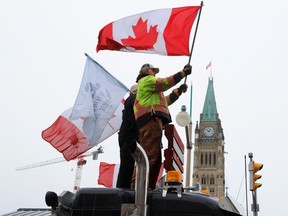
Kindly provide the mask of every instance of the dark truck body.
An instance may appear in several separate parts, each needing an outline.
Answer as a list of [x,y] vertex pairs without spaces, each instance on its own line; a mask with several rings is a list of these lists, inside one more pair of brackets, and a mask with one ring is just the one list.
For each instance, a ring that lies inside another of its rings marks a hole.
[[164,178],[163,180],[154,191],[148,189],[147,185],[149,170],[148,159],[145,152],[138,143],[131,151],[136,163],[136,183],[135,190],[115,188],[80,188],[75,194],[71,192],[67,191],[62,192],[59,196],[53,192],[47,192],[45,198],[46,204],[52,208],[52,215],[61,216],[228,216],[245,215],[239,209],[238,204],[229,197],[225,197],[221,199],[213,198],[208,195],[201,193],[200,185],[189,188],[183,188],[182,181],[172,181]]
[[[112,216],[133,215],[132,213],[134,208],[135,196],[135,191],[115,188],[82,188],[74,194],[69,192],[63,192],[63,194],[59,196],[59,207],[55,210],[56,215],[83,216]],[[195,192],[182,193],[182,197],[178,197],[176,192],[168,192],[165,198],[162,195],[162,190],[156,191],[148,191],[147,196],[147,216],[229,216],[242,215],[237,213],[231,212],[221,209],[218,200],[201,193]]]

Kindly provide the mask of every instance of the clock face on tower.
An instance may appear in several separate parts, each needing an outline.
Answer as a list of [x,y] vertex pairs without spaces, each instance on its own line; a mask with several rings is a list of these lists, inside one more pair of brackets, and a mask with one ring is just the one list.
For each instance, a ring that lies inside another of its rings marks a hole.
[[206,127],[204,130],[204,135],[208,137],[209,137],[213,136],[214,132],[214,129],[211,127]]

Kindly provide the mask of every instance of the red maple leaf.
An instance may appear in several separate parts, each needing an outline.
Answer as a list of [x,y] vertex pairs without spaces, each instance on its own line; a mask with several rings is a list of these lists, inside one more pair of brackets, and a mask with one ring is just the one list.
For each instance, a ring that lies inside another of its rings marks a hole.
[[141,17],[140,17],[137,23],[137,24],[132,26],[134,34],[135,34],[135,38],[134,38],[130,36],[127,38],[121,40],[121,41],[123,44],[123,45],[135,48],[137,50],[144,50],[153,49],[153,45],[156,43],[158,34],[157,29],[157,25],[153,26],[150,26],[149,31],[148,33],[147,30],[147,24],[148,20],[145,20],[144,23]]

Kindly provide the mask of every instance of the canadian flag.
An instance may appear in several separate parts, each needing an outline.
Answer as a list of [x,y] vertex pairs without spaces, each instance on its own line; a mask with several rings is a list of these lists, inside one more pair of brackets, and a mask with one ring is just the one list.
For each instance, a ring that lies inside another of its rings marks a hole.
[[98,37],[97,52],[101,50],[113,50],[131,52],[151,53],[170,56],[189,55],[189,44],[190,34],[194,21],[201,6],[188,6],[184,7],[161,9],[146,12],[126,17],[110,23],[101,29]]

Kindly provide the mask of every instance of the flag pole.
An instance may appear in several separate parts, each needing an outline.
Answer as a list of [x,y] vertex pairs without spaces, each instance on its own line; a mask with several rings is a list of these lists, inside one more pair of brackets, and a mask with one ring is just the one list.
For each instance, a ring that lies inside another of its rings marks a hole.
[[[203,1],[201,1],[200,7],[198,15],[197,22],[195,30],[192,44],[189,57],[188,64],[190,64],[193,50],[195,42],[197,32],[200,18],[201,13],[203,5]],[[187,76],[185,78],[184,84],[186,84]]]
[[187,143],[187,147],[186,145],[187,150],[186,157],[187,157],[186,170],[186,187],[188,187],[190,186],[191,170],[191,161],[192,143],[192,81],[191,83],[190,100],[190,120],[189,125],[185,127],[186,133]]
[[210,79],[212,79],[212,65],[211,63],[210,70]]
[[192,148],[192,123],[193,125],[192,118],[192,98],[193,86],[191,81],[190,88],[191,88],[190,91],[190,117],[189,132],[189,139],[191,150]]
[[190,93],[190,113],[191,123],[192,121],[192,98],[193,86],[191,81],[190,88],[191,86]]
[[247,167],[246,158],[246,154],[244,157],[245,171],[245,192],[246,206],[246,215],[248,216],[248,202],[247,187]]

